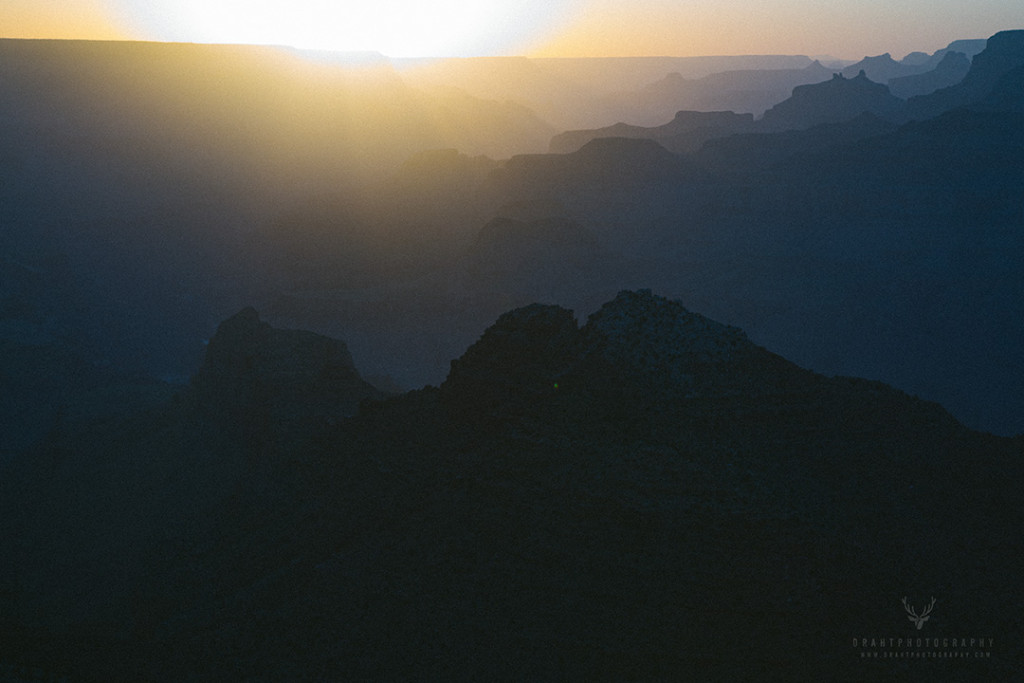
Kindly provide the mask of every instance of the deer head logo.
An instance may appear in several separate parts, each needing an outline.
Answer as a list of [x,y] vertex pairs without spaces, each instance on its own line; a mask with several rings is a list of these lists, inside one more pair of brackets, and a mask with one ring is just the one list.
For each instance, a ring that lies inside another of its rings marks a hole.
[[909,605],[906,597],[904,597],[902,603],[908,614],[908,619],[915,623],[916,629],[920,630],[924,624],[929,619],[929,615],[936,601],[934,597],[931,598],[931,602],[926,608],[922,610],[921,614],[917,614],[916,610]]

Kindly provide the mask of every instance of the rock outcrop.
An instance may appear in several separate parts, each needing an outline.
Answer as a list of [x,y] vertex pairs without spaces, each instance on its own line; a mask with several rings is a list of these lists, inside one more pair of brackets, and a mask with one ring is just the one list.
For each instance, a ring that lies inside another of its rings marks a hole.
[[534,304],[503,314],[458,360],[453,360],[448,378],[442,385],[442,391],[459,403],[476,412],[493,413],[516,413],[523,404],[554,391],[560,377],[578,362],[580,357],[579,331],[572,312],[555,305]]
[[590,316],[586,324],[578,329],[572,312],[560,307],[535,304],[506,313],[459,359],[452,362],[451,373],[441,388],[451,399],[476,411],[500,411],[503,416],[529,407],[529,403],[564,388],[583,388],[598,395],[635,393],[668,401],[732,396],[761,397],[806,386],[810,373],[752,343],[740,329],[721,324],[686,309],[681,303],[651,294],[650,290],[623,291]]
[[258,313],[249,306],[222,323],[208,345],[205,360],[193,382],[192,390],[197,401],[207,413],[249,433],[262,433],[279,425],[312,419],[329,420],[354,414],[362,400],[379,396],[379,392],[360,377],[344,342],[307,331],[277,329],[260,320]]
[[848,79],[836,73],[831,80],[818,84],[801,86],[794,89],[792,97],[767,111],[760,121],[760,128],[766,132],[804,129],[822,124],[848,121],[866,112],[884,119],[891,119],[899,113],[902,101],[891,93],[886,85],[870,80],[862,69],[856,77]]
[[741,369],[750,364],[768,364],[771,354],[750,342],[741,330],[714,321],[688,310],[680,303],[654,295],[648,289],[635,292],[624,291],[592,315],[581,332],[588,353],[599,355],[603,361],[636,382],[687,397],[717,395],[750,389],[751,376]]

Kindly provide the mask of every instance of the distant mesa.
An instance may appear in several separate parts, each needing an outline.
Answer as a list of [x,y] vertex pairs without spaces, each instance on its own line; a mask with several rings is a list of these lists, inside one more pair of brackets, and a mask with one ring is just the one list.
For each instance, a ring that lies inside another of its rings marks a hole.
[[579,184],[613,185],[620,187],[632,187],[651,182],[664,182],[666,178],[680,179],[685,177],[696,178],[700,173],[693,165],[654,140],[638,138],[613,137],[592,139],[577,151],[567,154],[534,154],[513,156],[494,177],[508,187],[515,188],[517,196],[530,196],[546,202],[553,187],[562,189]]
[[579,149],[575,154],[577,158],[589,161],[623,161],[643,164],[650,163],[673,163],[676,157],[655,141],[647,139],[632,139],[621,137],[612,137],[592,140]]
[[[552,138],[549,152],[563,154],[575,152],[595,140],[617,138],[653,140],[675,154],[695,153],[707,142],[741,133],[804,130],[820,125],[847,122],[865,113],[880,119],[894,122],[904,120],[905,100],[955,86],[965,79],[971,68],[970,56],[976,53],[979,41],[957,41],[934,55],[914,54],[898,62],[889,54],[866,58],[838,72],[830,70],[817,61],[799,71],[799,77],[787,98],[781,96],[756,122],[752,114],[726,110],[706,111],[678,110],[669,123],[648,127],[619,123],[604,128],[567,131]],[[692,101],[697,90],[714,83],[714,91],[720,94],[743,84],[748,88],[771,88],[796,78],[793,72],[723,72],[692,82],[675,73],[643,89],[640,94],[645,106],[663,106],[666,101]],[[993,48],[1003,56],[1002,63],[1013,61],[1015,52],[1013,40],[999,33]],[[935,104],[934,116],[951,107]],[[954,51],[951,47],[962,47],[966,52]],[[982,69],[988,58],[982,56]]]
[[913,67],[924,67],[931,61],[932,57],[928,53],[917,51],[908,54],[902,59],[898,61],[901,65]]
[[624,138],[653,140],[673,152],[693,151],[709,139],[749,130],[753,126],[754,118],[752,114],[738,114],[731,111],[678,111],[671,122],[661,126],[653,127],[634,126],[622,123],[600,129],[569,131],[554,137],[549,147],[552,153],[570,153],[580,149],[592,141],[605,138]]
[[803,129],[822,124],[843,122],[854,118],[866,112],[884,119],[896,118],[903,102],[891,93],[888,86],[872,81],[862,69],[855,78],[847,78],[837,72],[831,80],[817,84],[801,86],[794,89],[792,97],[767,111],[760,122],[762,130],[777,131]]
[[948,52],[959,52],[971,59],[986,48],[988,41],[987,39],[968,39],[966,40],[957,40],[952,42],[946,47],[934,53],[928,63],[928,68],[935,68],[942,60]]
[[924,69],[924,65],[918,66],[908,65],[895,61],[888,52],[880,56],[866,57],[860,61],[843,69],[840,73],[845,77],[851,79],[856,78],[859,74],[864,73],[868,79],[878,83],[886,83],[893,78],[919,73]]
[[620,122],[613,125],[598,129],[568,131],[555,136],[551,140],[549,147],[550,153],[562,154],[575,152],[591,141],[600,138],[614,138],[651,139],[646,133],[652,129]]
[[945,49],[938,52],[941,53],[948,51],[957,51],[962,52],[973,58],[973,56],[983,51],[986,47],[988,43],[988,38],[983,38],[979,39],[971,39],[957,40],[950,43]]
[[[802,69],[719,73],[690,81],[675,72],[639,91],[643,112],[664,110],[668,103],[685,104],[682,108],[698,110],[692,114],[718,115],[719,119],[686,126],[677,120],[661,126],[644,127],[621,124],[607,128],[566,132],[552,139],[551,152],[565,153],[577,149],[589,139],[614,136],[653,138],[672,152],[687,153],[698,150],[705,142],[737,133],[800,130],[827,123],[843,123],[865,112],[890,121],[905,120],[903,100],[920,97],[959,85],[968,75],[972,58],[984,52],[981,70],[1005,73],[1014,61],[1018,48],[1010,30],[994,36],[991,48],[986,40],[957,40],[931,55],[922,52],[912,53],[897,62],[889,53],[865,58],[836,72],[817,61]],[[972,96],[947,96],[908,107],[911,118],[929,118],[983,96],[975,92]],[[725,113],[752,111],[750,104],[759,96],[767,103],[759,120],[754,125],[721,119]],[[847,82],[836,83],[837,75]]]
[[[988,39],[985,49],[973,58],[969,71],[959,83],[927,95],[913,97],[906,102],[905,120],[922,120],[934,117],[957,108],[979,105],[983,108],[990,108],[993,103],[1003,100],[998,90],[1015,88],[1014,73],[1024,65],[1024,30],[1002,31]],[[982,105],[987,100],[989,105]]]
[[[935,63],[935,68],[914,74],[905,76],[892,76],[904,68],[887,54],[863,60],[824,82],[795,88],[790,98],[767,111],[759,123],[760,130],[767,132],[805,129],[821,124],[847,121],[866,112],[885,120],[899,122],[932,118],[959,107],[973,106],[980,109],[1015,110],[1016,69],[1024,66],[1024,30],[999,32],[988,40],[985,48],[969,60],[977,46],[977,41],[958,41],[950,45],[964,47],[964,52],[948,49],[936,53],[940,61],[930,61],[925,66]],[[892,89],[882,84],[887,81],[892,84]],[[851,77],[854,68],[860,69]]]
[[963,80],[971,68],[971,60],[962,52],[946,52],[940,62],[933,70],[918,74],[890,79],[888,83],[890,90],[895,96],[905,99],[916,96],[925,95],[956,84]]
[[959,53],[967,58],[968,62],[977,54],[985,49],[987,40],[957,40],[931,55],[921,52],[913,52],[897,62],[889,53],[864,58],[858,62],[845,67],[840,71],[846,78],[854,78],[862,69],[869,79],[881,83],[887,83],[891,81],[925,74],[938,68],[949,53]]
[[643,121],[659,123],[668,119],[679,110],[692,110],[704,112],[729,111],[760,116],[770,107],[787,98],[795,86],[819,82],[830,77],[834,70],[825,67],[818,60],[798,68],[730,70],[711,74],[698,79],[688,79],[677,73],[672,73],[644,87],[638,92],[639,118]]

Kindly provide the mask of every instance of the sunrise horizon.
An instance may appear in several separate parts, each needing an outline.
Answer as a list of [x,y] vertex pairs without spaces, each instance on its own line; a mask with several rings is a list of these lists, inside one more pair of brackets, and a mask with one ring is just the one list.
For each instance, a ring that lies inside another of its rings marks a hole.
[[338,7],[313,0],[283,3],[272,0],[242,4],[232,0],[169,3],[126,0],[63,0],[43,6],[24,0],[14,0],[0,11],[0,39],[86,40],[272,46],[305,51],[356,54],[375,53],[391,59],[446,59],[479,57],[590,58],[803,55],[849,60],[888,53],[897,59],[913,52],[940,50],[956,40],[986,38],[998,32],[1024,26],[1024,9],[1004,0],[995,0],[967,7],[913,1],[898,8],[840,5],[824,8],[799,0],[777,0],[752,6],[744,3],[727,7],[698,3],[670,7],[652,0],[624,6],[605,0],[563,0],[551,3],[482,3],[469,10],[453,0],[425,7],[399,0],[387,0],[369,5]]
[[311,57],[336,55],[340,57],[377,58],[385,61],[404,62],[505,59],[576,60],[618,60],[726,58],[735,57],[807,57],[814,60],[833,60],[839,62],[854,62],[867,58],[888,54],[897,61],[916,52],[935,52],[957,41],[986,40],[997,33],[1023,29],[1015,26],[1009,26],[986,35],[964,35],[953,38],[940,45],[929,45],[917,50],[850,53],[788,50],[766,51],[669,52],[619,53],[600,54],[596,53],[564,53],[545,50],[488,54],[416,54],[394,55],[372,49],[309,47],[281,42],[251,42],[180,40],[133,37],[112,37],[0,35],[0,40],[72,43],[114,43],[162,45],[269,48],[292,52]]

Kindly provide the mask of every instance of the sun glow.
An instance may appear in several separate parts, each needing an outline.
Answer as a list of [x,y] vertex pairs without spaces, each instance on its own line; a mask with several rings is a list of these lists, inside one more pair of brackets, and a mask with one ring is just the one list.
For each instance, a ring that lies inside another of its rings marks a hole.
[[286,0],[120,0],[125,19],[148,39],[174,41],[286,45],[309,50],[374,51],[393,57],[469,56],[520,53],[552,31],[566,13],[570,0],[483,1],[449,0]]

